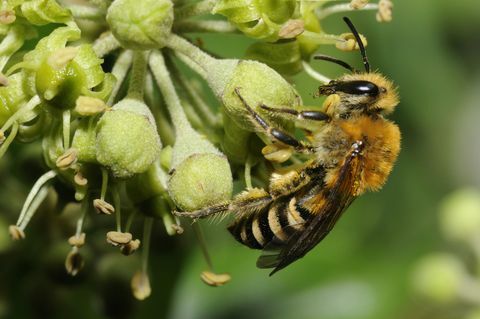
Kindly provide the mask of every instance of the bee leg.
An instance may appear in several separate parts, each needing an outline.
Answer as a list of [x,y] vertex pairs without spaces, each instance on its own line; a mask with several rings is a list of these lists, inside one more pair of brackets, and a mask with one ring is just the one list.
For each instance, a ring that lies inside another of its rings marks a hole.
[[270,126],[257,112],[252,109],[241,95],[239,88],[235,88],[235,92],[238,96],[252,117],[266,132],[269,137],[282,143],[286,145],[292,146],[295,150],[300,152],[309,153],[313,152],[313,147],[309,145],[306,145],[291,135],[279,129]]
[[221,204],[204,208],[204,209],[188,212],[172,211],[173,215],[183,217],[188,217],[194,219],[204,218],[209,216],[214,215],[225,212],[229,209],[229,203],[223,203],[225,204]]
[[270,112],[283,113],[289,114],[297,117],[297,119],[301,120],[306,119],[304,120],[325,121],[330,121],[330,116],[325,113],[320,111],[312,110],[297,111],[292,109],[284,108],[273,108],[268,106],[262,103],[261,108],[262,108]]

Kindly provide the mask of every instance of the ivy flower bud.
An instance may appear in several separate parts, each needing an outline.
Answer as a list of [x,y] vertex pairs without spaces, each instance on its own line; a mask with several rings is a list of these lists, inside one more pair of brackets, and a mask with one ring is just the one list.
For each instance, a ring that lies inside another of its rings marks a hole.
[[442,201],[440,209],[440,215],[441,229],[446,236],[451,239],[467,242],[480,235],[480,191],[472,188],[466,188],[464,189],[460,189],[449,195]]
[[161,143],[157,131],[155,121],[148,107],[143,103],[137,100],[127,98],[113,106],[111,111],[108,111],[103,114],[97,125],[96,142],[96,158],[99,163],[107,167],[112,171],[114,176],[121,178],[127,178],[139,173],[147,171],[151,164],[156,160],[159,155],[161,147]]
[[258,61],[266,64],[284,76],[292,76],[303,70],[302,63],[302,58],[299,43],[296,39],[289,41],[285,41],[273,43],[263,42],[257,42],[251,45],[246,51],[245,58]]
[[228,200],[231,197],[233,185],[232,177],[229,164],[225,156],[213,153],[202,153],[191,155],[183,161],[176,167],[169,181],[169,193],[172,199],[180,209],[187,211],[192,211]]
[[230,22],[234,23],[242,32],[248,36],[259,39],[264,39],[268,41],[274,41],[278,39],[278,33],[284,23],[292,17],[295,11],[296,5],[296,0],[286,0],[282,1],[272,0],[255,1],[247,0],[219,0],[211,12],[216,13],[226,16]]
[[[301,99],[292,86],[279,74],[265,64],[254,61],[240,61],[234,70],[230,79],[226,85],[221,98],[227,114],[242,128],[249,131],[254,131],[258,130],[247,109],[239,97],[236,91],[238,90],[242,97],[255,112],[269,116],[261,107],[262,104],[272,108],[278,107],[296,109],[301,103]],[[276,122],[283,126],[287,124],[279,119]]]
[[64,23],[68,22],[72,20],[72,16],[69,10],[65,8],[60,5],[54,0],[32,0],[23,2],[20,8],[23,16],[33,25],[43,25],[51,23]]
[[114,36],[125,48],[146,50],[163,47],[167,38],[170,34],[173,23],[173,3],[169,0],[143,0],[140,6],[137,0],[115,0],[109,7],[106,18],[109,25]]
[[456,297],[466,276],[466,271],[462,263],[454,256],[447,254],[435,254],[426,257],[419,262],[413,275],[413,281],[415,289],[420,293],[436,301],[445,303],[453,301]]

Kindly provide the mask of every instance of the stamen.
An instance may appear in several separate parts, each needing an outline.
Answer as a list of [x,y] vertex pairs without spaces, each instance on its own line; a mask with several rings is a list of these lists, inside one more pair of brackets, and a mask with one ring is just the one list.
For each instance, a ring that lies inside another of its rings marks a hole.
[[6,25],[11,24],[14,22],[15,22],[16,18],[15,12],[12,10],[1,10],[0,13],[0,24]]
[[331,79],[319,73],[310,66],[306,61],[302,61],[302,64],[305,71],[309,76],[316,80],[325,84],[328,84],[331,80]]
[[91,97],[85,96],[79,96],[76,101],[75,111],[80,115],[83,116],[93,116],[104,112],[107,108],[107,106],[104,101],[98,98]]
[[63,154],[58,157],[56,161],[56,165],[59,169],[64,170],[65,170],[72,167],[77,161],[78,157],[78,151],[74,148],[70,148]]
[[80,48],[76,47],[64,47],[66,48],[61,48],[57,50],[50,55],[47,60],[47,63],[53,68],[57,70],[59,70],[63,68],[71,61],[75,58]]
[[133,277],[131,281],[131,287],[134,297],[139,300],[143,300],[150,296],[151,292],[151,288],[149,279],[148,274],[148,262],[150,245],[150,241],[153,222],[153,218],[149,217],[146,217],[144,223],[143,243],[142,256],[142,269],[136,272]]
[[124,233],[116,231],[108,231],[106,235],[106,241],[110,244],[114,246],[126,245],[127,244],[131,241],[133,237],[131,233]]
[[288,21],[283,25],[279,31],[278,35],[280,38],[287,39],[291,39],[295,38],[301,34],[305,31],[305,24],[303,20],[299,19],[293,19]]
[[72,247],[72,249],[68,255],[67,256],[65,262],[65,266],[67,273],[73,276],[77,275],[79,271],[83,268],[84,264],[84,260],[79,251],[78,247]]
[[[344,41],[340,41],[335,44],[336,48],[341,50],[344,51],[350,51],[357,50],[361,49],[355,37],[352,33],[345,33],[340,35],[340,36],[343,40]],[[363,35],[359,34],[361,40],[365,47],[367,46],[367,41],[365,37]]]
[[390,22],[392,19],[392,12],[393,4],[391,0],[380,0],[378,6],[379,6],[376,18],[378,22]]
[[112,205],[105,201],[101,199],[96,199],[93,201],[93,205],[95,209],[96,209],[98,213],[102,213],[106,215],[110,215],[115,212],[115,208]]

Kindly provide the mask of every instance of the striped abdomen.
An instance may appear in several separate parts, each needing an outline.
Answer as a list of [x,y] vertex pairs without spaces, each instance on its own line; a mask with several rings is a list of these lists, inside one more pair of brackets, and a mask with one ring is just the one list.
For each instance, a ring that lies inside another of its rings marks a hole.
[[312,215],[304,208],[296,203],[296,197],[289,197],[276,200],[264,209],[255,213],[245,214],[228,227],[228,229],[237,241],[251,248],[257,249],[261,249],[271,241],[275,235],[280,241],[286,241],[293,230],[303,230],[305,221]]

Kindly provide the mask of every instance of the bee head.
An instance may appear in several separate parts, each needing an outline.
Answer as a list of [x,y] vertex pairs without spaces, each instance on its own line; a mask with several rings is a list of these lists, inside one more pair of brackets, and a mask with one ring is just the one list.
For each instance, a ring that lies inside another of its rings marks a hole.
[[391,113],[399,102],[396,88],[391,81],[387,79],[382,75],[378,73],[355,73],[345,75],[337,80],[333,80],[329,84],[319,87],[319,93],[323,95],[328,95],[335,94],[339,95],[340,99],[335,111],[337,113],[354,113],[383,114],[383,115]]
[[351,71],[351,73],[343,76],[337,80],[333,80],[329,83],[319,87],[319,95],[327,95],[337,94],[340,99],[333,112],[341,116],[347,114],[351,115],[364,113],[369,114],[387,114],[392,112],[398,103],[398,98],[397,91],[392,82],[388,80],[383,76],[378,73],[371,72],[369,63],[364,45],[359,34],[349,19],[344,16],[344,20],[354,35],[359,47],[365,69],[365,72],[359,72],[347,63],[338,59],[323,55],[318,55],[313,58],[323,60],[335,63]]

